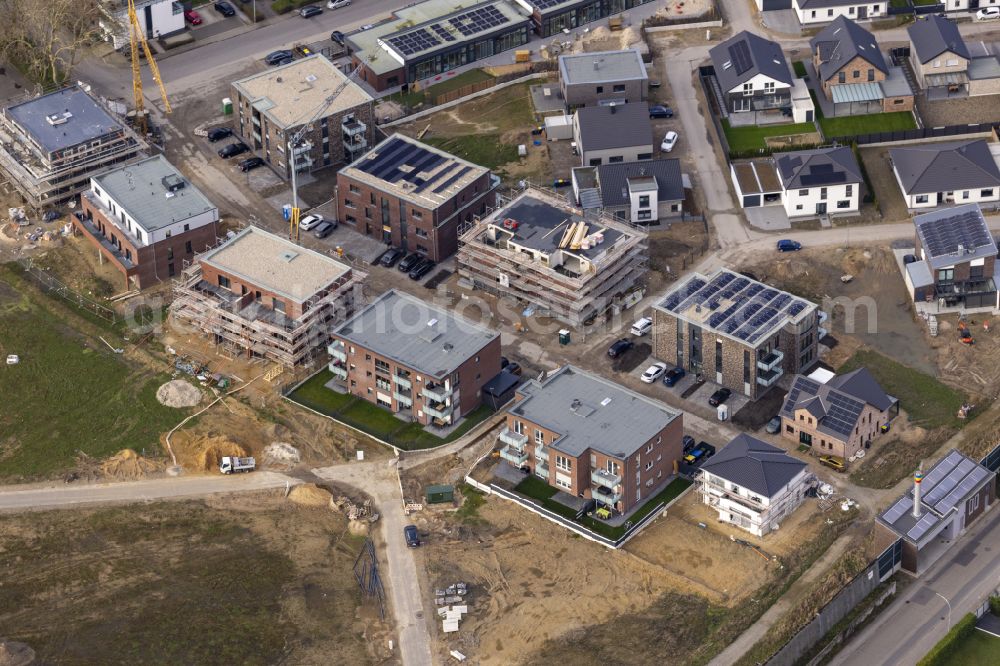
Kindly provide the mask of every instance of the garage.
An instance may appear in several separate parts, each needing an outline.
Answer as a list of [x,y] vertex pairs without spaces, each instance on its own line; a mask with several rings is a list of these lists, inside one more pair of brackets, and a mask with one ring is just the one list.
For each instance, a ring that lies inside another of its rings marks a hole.
[[731,175],[737,194],[743,208],[750,208],[782,204],[783,190],[773,161],[770,157],[761,159],[737,161],[731,164]]
[[791,0],[758,0],[758,8],[763,11],[782,10],[791,9]]

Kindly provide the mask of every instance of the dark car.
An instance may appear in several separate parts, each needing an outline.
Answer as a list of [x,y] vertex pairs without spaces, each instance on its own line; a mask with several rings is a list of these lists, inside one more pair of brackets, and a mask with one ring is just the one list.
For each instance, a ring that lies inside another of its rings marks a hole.
[[665,386],[673,387],[684,377],[686,373],[684,369],[680,367],[675,367],[665,373],[662,380]]
[[412,253],[401,260],[396,268],[402,272],[408,272],[413,269],[416,265],[424,259],[424,257],[417,253]]
[[226,159],[242,154],[249,151],[249,146],[241,142],[236,142],[227,145],[217,151],[218,154],[221,158]]
[[213,143],[232,136],[232,129],[224,127],[219,127],[208,131],[207,135],[208,141]]
[[673,111],[669,106],[663,105],[657,105],[649,108],[649,118],[672,118],[674,115]]
[[429,259],[424,259],[412,268],[408,274],[408,277],[412,280],[418,281],[428,274],[432,270],[436,267],[436,263]]
[[342,46],[344,45],[344,35],[340,30],[335,30],[331,32],[330,37],[332,41]]
[[323,221],[314,228],[312,232],[316,238],[321,239],[328,237],[337,227],[337,223],[334,221]]
[[607,353],[610,358],[617,358],[634,347],[634,342],[626,338],[621,338],[610,346]]
[[215,11],[226,17],[231,17],[236,15],[236,9],[228,2],[221,0],[214,3],[213,7]]
[[500,366],[502,370],[510,365],[510,361],[505,356],[501,356],[500,362]]
[[407,546],[413,548],[419,547],[421,543],[417,529],[415,525],[408,525],[404,527],[404,536]]
[[918,258],[913,254],[907,254],[903,256],[903,261],[904,265],[917,262]]
[[732,393],[730,389],[723,387],[714,392],[710,397],[708,402],[711,406],[716,407],[724,403],[728,400]]
[[392,267],[405,255],[405,251],[399,248],[390,248],[382,254],[379,260],[379,264],[384,267]]
[[683,453],[686,454],[690,452],[694,448],[695,444],[695,440],[692,436],[688,435],[684,435],[682,439]]
[[264,165],[264,161],[261,157],[254,156],[239,162],[238,166],[241,171],[246,172],[257,168]]
[[51,209],[44,213],[43,220],[46,222],[52,222],[62,217],[63,213],[55,209]]
[[507,372],[512,375],[519,376],[522,374],[522,368],[519,363],[515,362],[509,362],[509,364],[503,369]]
[[299,13],[302,18],[310,18],[319,15],[323,13],[323,9],[321,7],[314,5],[308,5],[300,8]]
[[293,59],[293,53],[289,50],[283,49],[274,51],[265,56],[264,63],[270,66],[284,64]]
[[785,252],[801,250],[802,246],[800,242],[787,239],[778,240],[776,247],[779,252]]

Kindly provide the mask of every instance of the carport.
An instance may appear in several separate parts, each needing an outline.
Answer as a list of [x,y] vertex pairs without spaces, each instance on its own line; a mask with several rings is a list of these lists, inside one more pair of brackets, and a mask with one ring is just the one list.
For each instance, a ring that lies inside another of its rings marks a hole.
[[925,76],[925,84],[927,100],[929,101],[968,96],[969,77],[964,71],[940,74],[929,74]]
[[740,203],[743,208],[778,205],[782,204],[782,196],[783,192],[773,160],[768,158],[731,163],[731,175]]
[[883,92],[881,86],[873,81],[855,84],[837,85],[831,87],[835,116],[845,116],[878,113],[882,111],[883,103]]

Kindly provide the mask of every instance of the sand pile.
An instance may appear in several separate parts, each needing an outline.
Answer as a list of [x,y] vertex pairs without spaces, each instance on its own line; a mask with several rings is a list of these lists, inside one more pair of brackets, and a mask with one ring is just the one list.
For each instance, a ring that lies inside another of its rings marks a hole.
[[0,666],[26,666],[34,661],[35,657],[34,651],[27,644],[10,641],[0,639]]
[[120,480],[134,480],[143,478],[150,474],[162,471],[164,467],[161,463],[144,458],[131,449],[125,449],[101,463],[101,471],[104,476]]
[[207,471],[217,471],[222,458],[227,456],[246,457],[251,453],[243,446],[223,436],[202,438],[198,444],[198,449],[195,457],[197,469]]
[[286,442],[273,442],[264,448],[264,454],[265,461],[275,464],[294,465],[301,461],[301,455],[295,447]]
[[302,506],[323,507],[331,506],[332,496],[330,492],[313,484],[301,484],[292,488],[288,496],[290,500]]
[[198,405],[202,399],[202,391],[185,380],[172,380],[162,385],[158,388],[156,396],[158,401],[163,405],[176,408],[192,407]]

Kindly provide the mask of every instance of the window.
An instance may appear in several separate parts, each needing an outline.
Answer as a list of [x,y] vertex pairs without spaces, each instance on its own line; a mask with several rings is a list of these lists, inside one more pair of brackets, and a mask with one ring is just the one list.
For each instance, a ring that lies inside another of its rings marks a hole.
[[228,277],[222,275],[218,275],[218,286],[226,289],[230,289],[230,281]]
[[722,342],[717,339],[715,343],[715,371],[718,373],[722,373],[723,359]]
[[744,350],[743,373],[744,383],[750,383],[751,379],[750,354],[749,350]]
[[853,185],[849,184],[845,186],[845,196],[851,197],[853,194]]
[[809,189],[800,189],[798,193],[800,197],[801,196],[808,196],[809,192]]
[[601,158],[593,158],[589,160],[589,165],[592,166],[599,166],[603,163],[602,162]]
[[349,191],[353,194],[360,194],[360,189],[356,186],[354,184],[350,184],[349,187]]
[[994,189],[984,189],[980,191],[980,197],[992,197],[994,193]]
[[858,70],[854,70],[853,74],[853,78],[858,79],[856,78],[860,78],[860,71]]
[[773,94],[775,91],[775,82],[771,81],[765,81],[764,84],[764,92],[767,94]]
[[870,83],[871,82],[875,80],[875,74],[874,69],[868,69],[867,74],[867,79]]
[[610,156],[608,160],[609,163],[621,163],[625,160],[623,156]]
[[605,91],[604,90],[603,86],[597,86],[596,89],[596,94],[601,94]]
[[541,430],[535,429],[534,432],[534,443],[540,445],[544,445],[544,434]]
[[637,160],[651,160],[652,158],[652,153],[642,153],[637,155]]
[[796,210],[801,210],[803,209],[803,205],[802,204],[798,204],[797,206],[796,204]]
[[855,13],[855,6],[854,8],[853,6],[849,8],[849,13],[850,15],[854,15]]
[[349,209],[354,209],[356,208],[356,204],[352,201],[348,199],[345,199],[344,202],[345,207]]
[[651,470],[653,466],[653,461],[648,461],[645,465],[644,469],[647,471]]
[[428,233],[424,230],[420,228],[414,227],[414,234],[419,238],[423,238],[425,239],[429,237]]
[[984,267],[981,265],[977,266],[970,266],[970,273],[969,275],[970,279],[979,279],[983,278],[984,274]]
[[823,187],[820,191],[820,199],[822,200],[826,200],[827,198],[827,188]]
[[950,58],[946,60],[946,66],[949,67],[954,67],[958,65],[958,61],[959,60]]
[[375,206],[376,202],[375,196],[374,192],[371,192],[370,195],[370,204]]
[[793,434],[794,432],[794,426],[786,424],[785,428],[787,433]]
[[743,95],[753,95],[753,82],[743,83]]
[[812,10],[811,13],[811,18],[816,18],[817,14],[816,10]]
[[828,17],[833,17],[834,13],[833,9],[828,9]]
[[380,359],[375,359],[375,368],[376,372],[382,373],[387,375],[390,374],[390,367],[388,363]]
[[613,91],[616,92],[625,92],[626,88],[627,87],[623,84],[617,84],[613,86]]
[[514,432],[518,434],[524,434],[524,426],[523,422],[519,421],[514,421],[513,426],[514,424]]
[[651,443],[647,445],[645,452],[648,454],[652,453],[653,449],[653,445]]
[[979,502],[980,496],[978,494],[969,499],[968,503],[968,512],[970,513],[978,510],[979,506]]
[[650,205],[650,199],[649,195],[640,195],[639,200],[639,207],[644,208],[648,208]]
[[415,209],[411,209],[410,213],[412,217],[416,220],[422,220],[422,212]]
[[556,468],[562,470],[567,471],[571,471],[572,460],[567,457],[560,455],[556,455]]
[[937,59],[933,61],[933,66],[934,68],[938,68],[941,66],[941,62],[940,59]]
[[915,202],[919,204],[926,203],[928,203],[928,195],[917,195],[915,198]]
[[171,262],[174,258],[174,256],[173,247],[169,247],[167,250],[167,260]]
[[840,84],[846,83],[846,72],[842,71],[838,73],[838,83],[842,83]]
[[571,481],[568,481],[558,475],[557,474],[556,481],[556,485],[561,487],[569,491],[572,487]]
[[948,269],[942,269],[938,270],[937,281],[940,282],[952,282],[954,279],[954,271],[953,267]]
[[189,224],[185,224],[184,227],[184,232],[186,232],[190,230],[190,226]]
[[836,208],[841,209],[846,209],[850,208],[850,200],[841,200],[836,203]]
[[185,252],[189,255],[193,253],[192,242],[188,240],[185,244]]

